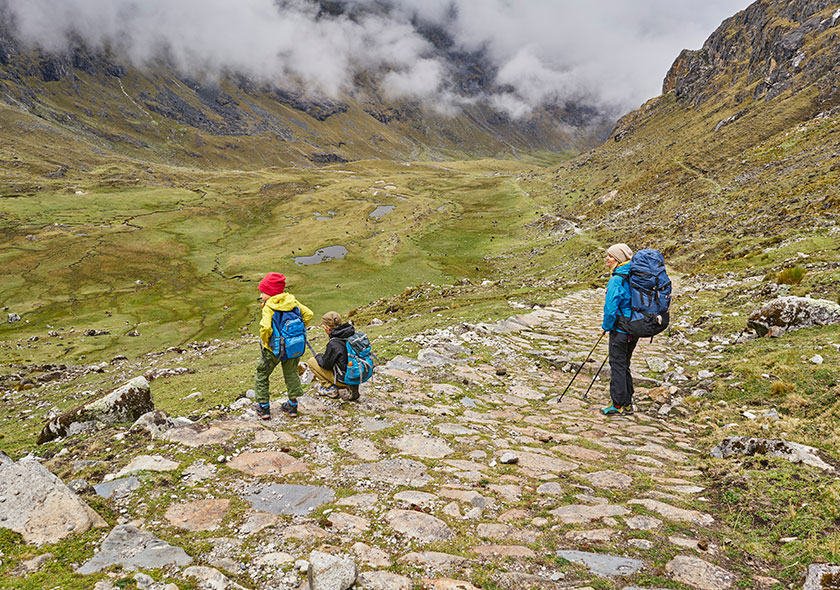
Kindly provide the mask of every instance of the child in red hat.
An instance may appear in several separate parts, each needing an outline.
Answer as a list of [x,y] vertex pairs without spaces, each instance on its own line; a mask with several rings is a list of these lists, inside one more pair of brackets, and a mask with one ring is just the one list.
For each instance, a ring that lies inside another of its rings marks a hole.
[[256,399],[258,403],[257,414],[262,419],[270,419],[269,377],[279,363],[282,368],[283,374],[288,393],[288,400],[281,405],[281,411],[292,417],[297,416],[297,399],[303,392],[298,372],[298,357],[303,354],[306,335],[305,328],[314,316],[311,310],[297,301],[294,295],[285,292],[286,277],[280,273],[270,272],[260,282],[258,286],[261,293],[262,306],[262,315],[260,323],[261,357],[256,370],[255,385]]

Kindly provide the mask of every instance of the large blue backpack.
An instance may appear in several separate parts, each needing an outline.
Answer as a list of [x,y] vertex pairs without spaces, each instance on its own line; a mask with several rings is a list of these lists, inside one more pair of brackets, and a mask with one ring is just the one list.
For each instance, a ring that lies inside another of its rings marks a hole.
[[275,310],[272,320],[272,334],[269,340],[269,345],[273,354],[281,360],[287,360],[297,358],[304,354],[306,342],[306,330],[299,307],[295,307],[292,311],[283,311]]
[[370,343],[368,338],[363,332],[357,332],[347,339],[345,344],[348,358],[347,369],[343,376],[339,379],[344,383],[350,385],[357,385],[365,382],[372,376],[374,367],[373,356]]
[[630,262],[630,269],[624,280],[628,282],[631,299],[631,314],[629,318],[619,316],[617,324],[619,328],[634,336],[641,338],[651,337],[662,332],[668,327],[672,287],[671,282],[666,272],[664,258],[660,252],[654,249],[642,249],[633,255]]

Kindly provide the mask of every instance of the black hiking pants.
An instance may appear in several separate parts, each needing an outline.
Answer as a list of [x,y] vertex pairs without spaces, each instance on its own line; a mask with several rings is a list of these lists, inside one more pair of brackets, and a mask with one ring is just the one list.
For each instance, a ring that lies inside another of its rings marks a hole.
[[614,330],[609,333],[609,360],[611,377],[610,378],[610,394],[613,405],[622,407],[631,405],[634,390],[630,367],[630,360],[637,343],[638,339],[625,333]]

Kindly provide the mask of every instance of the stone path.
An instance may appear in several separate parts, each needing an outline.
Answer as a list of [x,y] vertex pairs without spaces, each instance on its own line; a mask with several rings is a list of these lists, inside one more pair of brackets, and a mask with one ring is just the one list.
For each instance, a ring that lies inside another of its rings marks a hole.
[[[201,568],[214,568],[243,587],[293,589],[322,586],[300,574],[312,554],[325,567],[318,551],[352,558],[359,571],[355,588],[474,588],[490,582],[499,588],[654,588],[644,580],[666,578],[690,588],[709,590],[762,586],[733,565],[712,542],[721,526],[708,507],[690,425],[678,412],[659,413],[670,392],[648,376],[649,359],[692,367],[698,349],[662,338],[639,344],[631,369],[639,375],[635,415],[605,418],[597,410],[608,402],[606,367],[585,401],[580,398],[607,352],[605,338],[561,404],[555,400],[598,337],[602,290],[578,292],[543,308],[493,324],[465,325],[405,338],[423,346],[417,357],[400,357],[378,371],[356,404],[305,395],[297,420],[284,417],[274,403],[272,421],[260,422],[251,407],[217,420],[207,428],[185,427],[166,433],[150,458],[114,472],[136,478],[115,494],[112,487],[99,488],[127,523],[161,537],[176,545],[178,537],[198,530],[214,550],[190,556]],[[177,493],[157,488],[154,477],[176,478]],[[85,571],[108,566],[104,549]],[[147,469],[182,468],[174,473],[135,471],[147,464]],[[164,509],[147,510],[147,501],[164,499]],[[186,556],[177,554],[174,563],[186,563]]]

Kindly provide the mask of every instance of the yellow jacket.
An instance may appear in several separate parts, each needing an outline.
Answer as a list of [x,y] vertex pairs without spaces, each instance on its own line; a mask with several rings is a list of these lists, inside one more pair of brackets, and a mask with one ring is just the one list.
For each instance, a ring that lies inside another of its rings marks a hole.
[[272,324],[273,315],[275,311],[290,311],[297,307],[300,309],[304,325],[308,326],[314,315],[312,311],[307,307],[303,305],[290,293],[286,292],[273,296],[264,303],[262,310],[262,315],[260,323],[260,338],[264,347],[270,350],[269,341],[273,331]]

